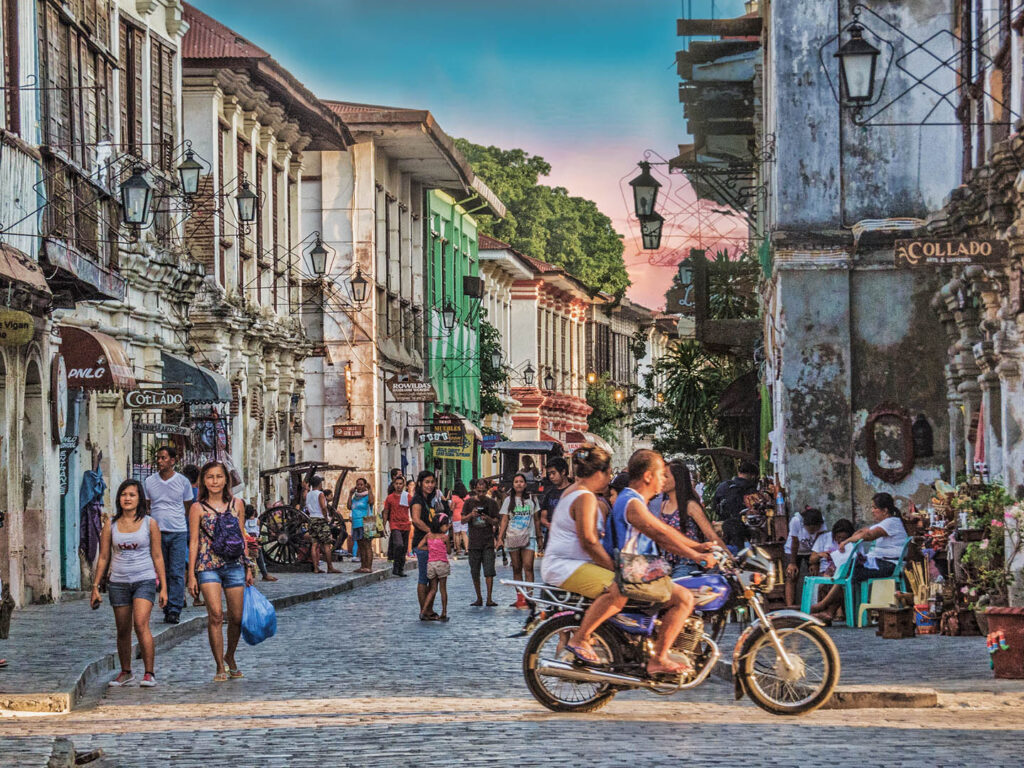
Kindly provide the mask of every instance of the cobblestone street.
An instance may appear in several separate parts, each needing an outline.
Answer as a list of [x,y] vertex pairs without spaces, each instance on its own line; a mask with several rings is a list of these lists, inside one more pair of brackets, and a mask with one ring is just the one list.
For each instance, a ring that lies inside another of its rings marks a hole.
[[[67,715],[6,717],[0,720],[0,765],[45,766],[52,736],[69,736],[79,752],[102,746],[102,766],[388,766],[627,765],[637,752],[651,765],[683,761],[696,765],[798,766],[811,761],[836,766],[1019,766],[1024,737],[1020,723],[1024,709],[1019,687],[992,693],[945,695],[939,709],[823,711],[798,719],[776,719],[744,701],[734,702],[730,686],[714,680],[692,694],[664,699],[647,694],[623,694],[594,716],[558,716],[545,711],[527,694],[519,668],[524,639],[508,637],[520,629],[522,614],[509,607],[510,591],[498,589],[499,608],[474,608],[466,562],[455,563],[449,586],[451,623],[421,623],[416,618],[415,578],[392,579],[351,592],[280,611],[278,636],[255,648],[242,645],[237,657],[246,679],[215,685],[205,634],[191,639],[157,657],[158,688],[90,691],[79,709]],[[892,659],[876,659],[872,670],[854,669],[847,658],[842,682],[886,682],[886,668],[921,648],[889,642]],[[852,641],[840,632],[841,648]]]

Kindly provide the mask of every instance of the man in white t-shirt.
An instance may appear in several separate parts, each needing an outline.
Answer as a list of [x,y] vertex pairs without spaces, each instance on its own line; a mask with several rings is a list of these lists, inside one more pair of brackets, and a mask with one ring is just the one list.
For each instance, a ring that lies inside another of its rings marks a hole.
[[161,533],[161,544],[165,566],[168,592],[167,604],[164,609],[164,619],[166,623],[177,624],[185,602],[185,581],[188,559],[188,510],[193,501],[193,488],[188,478],[173,469],[178,455],[174,446],[167,445],[159,448],[156,454],[157,473],[146,478],[144,485],[150,508],[150,514],[157,523]]
[[797,604],[798,582],[801,572],[806,573],[810,555],[817,540],[827,534],[821,511],[808,506],[803,513],[796,514],[789,522],[789,530],[784,549],[787,561],[786,574],[786,598],[788,606]]

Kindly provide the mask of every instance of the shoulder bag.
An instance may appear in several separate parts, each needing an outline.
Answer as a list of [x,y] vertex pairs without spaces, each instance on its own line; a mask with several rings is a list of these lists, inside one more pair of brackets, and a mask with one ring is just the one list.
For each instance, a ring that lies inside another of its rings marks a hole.
[[[636,553],[640,532],[630,526],[632,532],[622,549],[615,548],[615,580],[621,593],[630,600],[652,603],[664,603],[670,599],[674,584],[671,578],[671,568],[667,561],[659,555],[648,555]],[[614,545],[617,544],[615,527],[612,523],[611,528]]]

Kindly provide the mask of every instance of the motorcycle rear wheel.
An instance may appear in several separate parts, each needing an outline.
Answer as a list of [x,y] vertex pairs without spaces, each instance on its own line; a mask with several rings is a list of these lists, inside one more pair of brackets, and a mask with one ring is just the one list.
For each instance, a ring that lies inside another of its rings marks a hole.
[[741,650],[740,679],[744,690],[754,703],[771,714],[792,716],[808,713],[820,707],[830,699],[837,684],[840,673],[839,654],[832,640],[821,627],[799,619],[776,619],[772,624],[779,633],[782,646],[795,664],[795,668],[787,668],[780,657],[768,632],[763,628],[758,629],[747,640]]
[[[574,657],[565,645],[571,635],[579,625],[580,617],[576,615],[566,615],[553,618],[540,625],[531,636],[524,651],[523,662],[523,674],[528,688],[536,700],[551,711],[566,713],[592,712],[598,710],[614,697],[619,689],[607,684],[576,681],[550,676],[538,675],[537,670],[539,659],[546,658],[571,662]],[[613,633],[605,627],[600,627],[592,634],[592,645],[598,656],[607,663],[616,665],[620,663],[622,655],[618,642]]]

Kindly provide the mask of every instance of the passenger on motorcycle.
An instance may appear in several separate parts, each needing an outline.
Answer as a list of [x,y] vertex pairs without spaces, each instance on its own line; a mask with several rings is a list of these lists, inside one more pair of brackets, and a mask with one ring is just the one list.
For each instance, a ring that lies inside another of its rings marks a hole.
[[[663,550],[686,557],[706,567],[713,567],[717,562],[711,553],[714,542],[699,543],[685,536],[650,512],[646,503],[665,486],[668,473],[667,467],[661,455],[654,451],[641,449],[630,458],[627,469],[631,484],[620,493],[611,515],[604,528],[603,546],[609,559],[613,558],[615,548],[628,540],[631,528],[646,536]],[[647,664],[648,674],[682,674],[688,668],[669,658],[669,651],[693,610],[694,600],[689,590],[676,584],[660,618],[661,625],[655,644],[654,654]],[[611,573],[604,593],[587,610],[568,647],[581,659],[592,662],[598,658],[590,645],[591,634],[604,622],[624,608],[628,600],[619,590]]]

